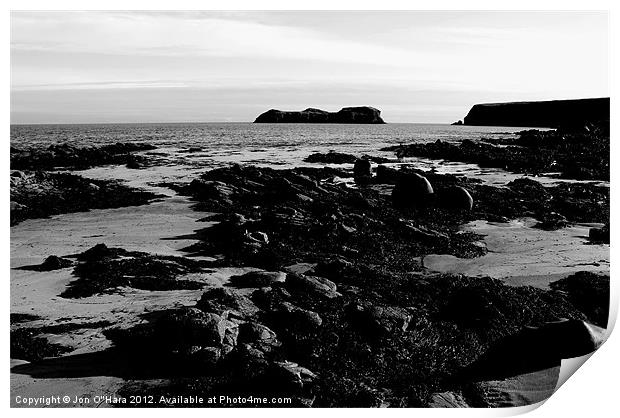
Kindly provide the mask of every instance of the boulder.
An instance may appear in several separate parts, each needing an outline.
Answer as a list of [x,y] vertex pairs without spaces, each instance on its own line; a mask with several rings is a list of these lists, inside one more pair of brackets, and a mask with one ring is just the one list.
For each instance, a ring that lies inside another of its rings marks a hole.
[[40,266],[40,271],[49,271],[56,270],[73,266],[74,263],[70,260],[66,259],[53,255],[46,258],[44,262]]
[[314,153],[310,155],[303,160],[306,162],[312,163],[333,164],[352,164],[357,162],[358,158],[353,155],[334,151],[330,151],[327,153]]
[[282,302],[277,308],[272,311],[272,316],[274,317],[274,321],[280,326],[289,330],[289,332],[300,332],[304,333],[321,326],[323,322],[322,319],[318,313],[298,307],[288,302]]
[[190,193],[199,200],[214,200],[221,204],[232,205],[232,196],[235,191],[232,187],[225,183],[218,181],[210,181],[198,178],[200,179],[195,179],[190,183],[189,188]]
[[383,184],[395,184],[399,177],[399,171],[395,169],[388,167],[384,165],[378,165],[376,171],[376,175],[375,179],[376,183]]
[[375,335],[383,336],[392,334],[396,332],[407,331],[412,318],[412,315],[404,308],[392,306],[363,306],[356,304],[352,304],[346,308],[350,315],[352,322],[366,332]]
[[185,307],[173,310],[167,312],[156,321],[154,327],[154,335],[157,342],[172,349],[183,347],[222,347],[225,342],[225,337],[228,345],[235,339],[230,337],[235,331],[226,331],[236,325],[218,315],[213,313],[206,313],[196,308]]
[[206,291],[196,305],[197,308],[205,312],[210,312],[218,314],[229,314],[234,317],[243,318],[251,317],[259,312],[259,308],[248,298],[230,289],[224,288],[214,288]]
[[240,325],[239,330],[239,342],[251,344],[265,351],[269,350],[280,345],[276,333],[267,327],[256,322],[248,322]]
[[193,346],[189,355],[191,359],[192,365],[195,365],[211,367],[215,366],[222,356],[222,350],[217,347],[210,347]]
[[610,244],[610,229],[608,224],[603,227],[599,228],[591,228],[589,231],[589,239],[592,241],[607,243]]
[[302,275],[288,273],[285,282],[288,289],[292,291],[297,291],[308,292],[322,297],[333,298],[340,296],[340,294],[336,291],[337,287],[335,283],[323,277]]
[[298,393],[311,387],[317,376],[312,372],[306,368],[300,366],[296,363],[288,361],[282,362],[274,362],[267,371],[265,378],[275,390],[287,393]]
[[434,191],[430,183],[427,178],[416,173],[401,174],[401,175],[397,183],[392,192],[392,198],[394,206],[398,208],[405,208],[426,207],[433,203],[434,195]]
[[445,208],[463,210],[470,211],[473,207],[474,201],[470,193],[464,188],[460,186],[452,186],[442,190],[439,194],[439,205]]
[[358,182],[366,180],[366,183],[372,176],[372,166],[370,161],[366,159],[358,159],[354,165],[353,171],[356,182]]
[[555,230],[567,227],[570,223],[565,216],[556,212],[550,212],[544,214],[541,222],[537,223],[535,227],[545,230]]
[[286,278],[286,274],[282,272],[254,271],[241,275],[231,276],[230,280],[230,284],[236,287],[245,288],[268,287],[275,283],[284,282]]

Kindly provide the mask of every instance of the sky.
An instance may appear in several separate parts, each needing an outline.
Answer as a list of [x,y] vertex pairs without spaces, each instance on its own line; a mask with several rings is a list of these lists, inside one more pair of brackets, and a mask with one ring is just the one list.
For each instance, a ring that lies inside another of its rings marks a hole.
[[606,12],[514,11],[491,12],[477,11],[360,11],[136,12],[80,11],[11,12],[11,123],[216,122],[253,121],[257,115],[269,109],[300,110],[310,107],[336,111],[343,107],[368,105],[378,108],[387,122],[449,123],[463,118],[474,103],[608,96],[608,16]]

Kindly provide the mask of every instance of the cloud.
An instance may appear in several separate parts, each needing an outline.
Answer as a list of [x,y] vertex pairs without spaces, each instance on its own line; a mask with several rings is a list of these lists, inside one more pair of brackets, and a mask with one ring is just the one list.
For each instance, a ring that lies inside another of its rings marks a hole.
[[397,62],[401,65],[415,65],[418,57],[413,52],[387,46],[371,45],[351,40],[337,39],[315,31],[288,26],[267,25],[262,23],[215,17],[167,14],[160,14],[100,12],[12,12],[11,47],[13,51],[37,51],[65,53],[81,53],[115,55],[134,55],[178,57],[189,56],[234,57],[260,57],[364,63],[386,63]]
[[[388,109],[421,109],[427,106],[452,108],[451,92],[463,93],[459,100],[469,102],[607,95],[607,26],[605,14],[519,12],[492,13],[482,12],[220,12],[11,12],[11,91],[22,115],[36,108],[39,115],[62,109],[65,103],[72,103],[71,111],[113,120],[124,117],[115,101],[149,109],[149,117],[168,117],[175,108],[203,117],[202,107],[228,103],[227,114],[216,113],[224,119],[242,120],[256,111],[245,106],[259,96],[262,101],[255,106],[273,106],[277,103],[306,107],[302,102],[320,103],[329,96],[327,103],[346,105],[351,102],[382,106]],[[157,100],[166,101],[165,106],[149,107]],[[236,109],[246,109],[242,117],[235,117]],[[187,96],[196,97],[190,104],[183,100]],[[219,98],[217,102],[205,102],[211,96]],[[421,90],[436,92],[422,95]]]

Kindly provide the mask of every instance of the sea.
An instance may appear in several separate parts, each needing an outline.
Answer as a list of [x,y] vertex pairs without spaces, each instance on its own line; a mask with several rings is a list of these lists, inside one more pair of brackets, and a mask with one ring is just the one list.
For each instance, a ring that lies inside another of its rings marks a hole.
[[[155,145],[157,150],[143,152],[153,160],[158,168],[148,170],[153,180],[188,180],[198,172],[232,163],[250,164],[278,168],[287,168],[301,166],[324,166],[303,162],[306,157],[316,152],[338,151],[358,156],[369,155],[395,159],[394,152],[380,150],[391,145],[432,142],[439,140],[457,143],[465,139],[479,140],[485,138],[511,137],[525,128],[457,126],[442,124],[394,123],[379,125],[335,124],[264,124],[242,123],[151,123],[141,124],[11,125],[11,146],[20,148],[29,147],[46,147],[52,144],[66,143],[80,146],[101,145],[119,142],[142,142]],[[495,184],[505,183],[516,177],[499,169],[480,169],[477,165],[416,158],[406,158],[393,165],[409,164],[421,169],[473,176]]]

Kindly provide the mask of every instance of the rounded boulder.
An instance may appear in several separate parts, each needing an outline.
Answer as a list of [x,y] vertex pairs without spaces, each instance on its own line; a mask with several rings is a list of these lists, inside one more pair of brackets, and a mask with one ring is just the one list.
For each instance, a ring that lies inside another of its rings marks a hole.
[[409,174],[402,175],[392,192],[392,198],[394,206],[404,208],[429,206],[433,200],[434,196],[434,190],[427,178],[416,173],[407,173]]

